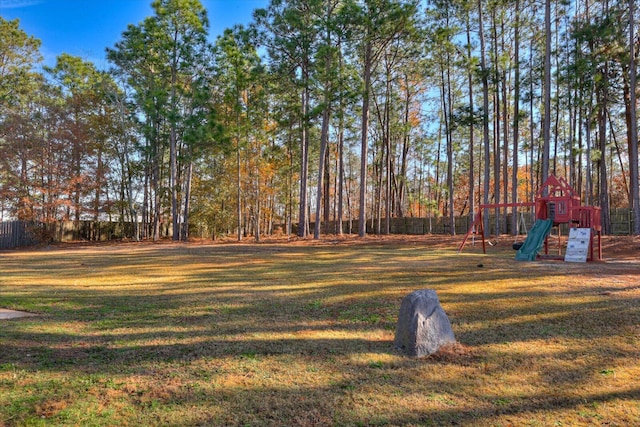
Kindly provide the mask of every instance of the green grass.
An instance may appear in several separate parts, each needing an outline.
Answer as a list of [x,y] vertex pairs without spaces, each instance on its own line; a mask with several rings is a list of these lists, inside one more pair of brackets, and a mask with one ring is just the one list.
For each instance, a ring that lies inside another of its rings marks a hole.
[[[0,426],[79,425],[237,426],[510,425],[640,425],[640,265],[625,261],[583,264],[552,262],[519,263],[512,260],[514,252],[499,248],[485,256],[472,248],[456,254],[458,239],[442,244],[442,238],[425,237],[406,242],[386,241],[267,244],[150,244],[52,248],[0,253],[0,307],[36,312],[41,316],[0,322]],[[425,359],[407,358],[393,348],[395,325],[402,296],[421,288],[435,289],[450,319],[459,344]]]

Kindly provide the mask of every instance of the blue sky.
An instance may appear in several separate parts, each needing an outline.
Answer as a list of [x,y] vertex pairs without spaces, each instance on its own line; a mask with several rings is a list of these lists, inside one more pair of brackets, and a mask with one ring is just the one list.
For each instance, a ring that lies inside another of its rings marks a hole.
[[[147,17],[153,15],[152,0],[0,0],[0,15],[6,20],[20,19],[20,27],[28,34],[42,40],[41,53],[44,57],[44,65],[54,65],[56,56],[65,52],[92,61],[99,68],[108,68],[105,56],[105,48],[114,46],[121,36],[128,24],[138,24]],[[225,29],[237,24],[247,24],[252,21],[252,14],[255,9],[267,7],[269,0],[200,0],[208,12],[210,23],[210,38],[213,42]]]

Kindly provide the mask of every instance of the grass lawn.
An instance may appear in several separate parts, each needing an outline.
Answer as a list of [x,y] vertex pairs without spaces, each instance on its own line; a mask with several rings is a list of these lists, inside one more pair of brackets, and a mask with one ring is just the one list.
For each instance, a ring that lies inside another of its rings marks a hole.
[[[130,244],[51,247],[0,253],[0,307],[39,313],[38,317],[0,321],[0,426],[76,425],[87,426],[289,426],[454,425],[511,426],[640,425],[640,241],[629,239],[627,249],[616,252],[614,240],[607,242],[618,255],[599,263],[573,264],[555,261],[515,262],[509,242],[481,254],[476,245],[457,255],[458,239],[425,236],[405,239],[334,240],[253,244]],[[451,321],[458,344],[428,358],[412,359],[399,354],[392,345],[401,298],[423,287],[435,289]]]

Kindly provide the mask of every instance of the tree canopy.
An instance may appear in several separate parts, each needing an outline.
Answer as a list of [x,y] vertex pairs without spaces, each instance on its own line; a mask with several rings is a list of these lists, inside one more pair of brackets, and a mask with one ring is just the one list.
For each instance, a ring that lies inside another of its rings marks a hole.
[[[61,220],[106,220],[135,223],[131,237],[187,239],[192,232],[201,235],[261,236],[278,232],[318,236],[322,233],[389,233],[392,217],[441,218],[454,233],[455,217],[471,215],[478,204],[531,201],[548,173],[564,177],[586,203],[602,207],[604,232],[612,232],[610,213],[617,208],[630,209],[639,219],[637,127],[637,62],[639,47],[635,2],[615,3],[591,0],[540,3],[526,0],[503,2],[447,0],[272,0],[266,8],[255,11],[252,25],[231,27],[211,43],[208,14],[199,0],[154,0],[152,16],[123,30],[120,41],[106,49],[111,69],[102,71],[89,61],[64,53],[52,67],[40,67],[39,41],[21,30],[19,21],[0,20],[0,198],[2,218],[49,222]],[[494,232],[515,232],[515,211],[497,210]]]

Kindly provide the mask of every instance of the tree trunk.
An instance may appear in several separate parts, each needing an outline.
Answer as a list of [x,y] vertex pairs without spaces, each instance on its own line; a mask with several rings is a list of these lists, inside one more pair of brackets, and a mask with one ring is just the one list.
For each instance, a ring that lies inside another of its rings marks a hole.
[[[175,117],[170,117],[170,171],[171,205],[171,211],[173,231],[173,240],[176,241],[180,240],[180,218],[178,198],[179,197],[178,190],[178,171],[177,148],[177,133]],[[174,43],[173,60],[171,70],[171,84],[170,109],[176,109],[177,99],[176,89],[177,79],[177,49]]]
[[[482,1],[478,0],[479,27],[480,53],[480,65],[482,78],[483,98],[483,114],[482,118],[483,122],[484,171],[484,189],[483,200],[484,204],[489,204],[490,178],[490,152],[489,129],[489,96],[488,79],[485,55],[486,55],[482,9]],[[485,210],[483,219],[484,223],[483,227],[486,233],[489,229],[489,220],[488,209]]]
[[391,204],[392,193],[391,195],[392,165],[391,134],[390,130],[391,126],[390,122],[391,118],[390,114],[391,94],[391,65],[387,62],[386,71],[386,85],[385,94],[384,117],[383,125],[385,153],[384,161],[386,177],[385,182],[385,221],[384,234],[390,234],[391,210],[392,202]]
[[[519,134],[520,112],[519,108],[520,98],[520,58],[519,54],[520,34],[520,2],[516,0],[515,3],[514,50],[514,62],[515,66],[514,73],[514,80],[513,135],[512,164],[512,189],[511,200],[514,204],[518,202],[518,172],[519,164],[518,160],[519,154]],[[514,206],[512,209],[512,216],[511,220],[512,228],[512,232],[515,236],[519,234],[518,223],[518,209]]]
[[[494,92],[494,113],[493,146],[494,150],[493,155],[494,189],[494,203],[501,203],[501,165],[500,128],[501,124],[500,120],[501,116],[500,85],[498,46],[497,25],[495,14],[497,5],[492,6],[491,23],[491,32],[493,40],[493,64],[492,71],[494,83],[493,94]],[[495,208],[495,231],[496,235],[500,235],[502,230],[501,221],[501,208]]]
[[305,77],[305,81],[302,96],[302,118],[301,122],[302,126],[301,145],[301,166],[300,183],[299,220],[298,237],[307,237],[308,222],[307,213],[307,192],[308,170],[309,131],[308,126],[309,91],[308,84],[308,68],[304,66],[302,72]]
[[260,167],[260,162],[259,160],[261,155],[259,147],[258,149],[256,167],[254,171],[255,179],[255,201],[254,224],[254,239],[258,244],[261,240],[261,235],[262,231],[261,226],[261,192]]
[[[242,206],[241,202],[242,194],[242,189],[241,162],[240,139],[238,133],[235,138],[236,146],[236,206],[237,228],[237,240],[241,241],[243,236],[242,229]],[[236,122],[238,125],[239,121],[239,117],[237,117]]]
[[181,235],[181,241],[188,241],[189,237],[189,219],[191,188],[193,173],[193,163],[189,159],[186,169],[186,176],[184,182],[184,190],[183,188],[184,202],[183,217]]
[[[470,223],[473,224],[475,217],[475,190],[474,181],[475,177],[474,166],[474,144],[474,133],[475,117],[474,110],[473,73],[469,68],[468,77],[469,115],[469,161],[469,193],[468,198],[470,219]],[[466,18],[467,57],[469,61],[472,57],[472,46],[471,41],[469,11]]]
[[330,116],[330,109],[328,102],[329,95],[325,92],[325,107],[323,115],[321,130],[321,141],[317,187],[317,195],[315,216],[314,239],[319,239],[322,220],[321,219],[321,211],[323,195],[323,187],[326,164],[326,156],[328,141],[328,136]]
[[369,100],[371,81],[372,55],[372,48],[371,41],[368,41],[365,47],[364,66],[364,82],[361,119],[361,148],[360,171],[359,217],[359,237],[366,237],[366,193],[367,181],[368,131],[369,109]]
[[445,125],[445,132],[447,144],[447,179],[446,177],[448,196],[448,219],[450,228],[449,232],[451,235],[455,235],[455,219],[454,198],[453,175],[453,165],[454,161],[453,156],[453,139],[451,126],[452,108],[451,84],[450,69],[450,55],[447,53],[446,78],[443,74],[443,91],[444,91],[446,87],[446,92],[443,92],[443,98]]
[[153,163],[152,180],[153,202],[153,240],[157,242],[160,238],[161,210],[160,189],[161,175],[160,160],[163,156],[163,151],[159,140],[160,126],[161,124],[159,118],[156,118],[154,141],[152,142],[153,148],[153,157],[152,161]]
[[610,234],[609,194],[608,188],[607,169],[606,157],[605,157],[607,141],[606,124],[606,92],[602,94],[601,102],[598,113],[599,141],[600,159],[598,163],[599,167],[599,202],[601,210],[603,231],[604,234]]
[[549,175],[550,137],[551,102],[551,14],[551,0],[545,0],[545,43],[544,66],[544,94],[543,139],[542,164],[541,182],[544,183]]
[[[536,187],[534,183],[534,171],[533,167],[534,163],[534,157],[535,139],[533,129],[533,125],[529,135],[530,152],[529,155],[529,200],[533,202],[536,191]],[[529,80],[529,90],[532,95],[529,98],[529,116],[534,118],[534,98],[533,96],[534,90],[533,67],[533,55],[534,47],[533,45],[534,41],[531,37],[529,47],[529,66],[532,76]]]
[[629,45],[630,61],[629,70],[630,80],[629,121],[628,126],[630,130],[629,146],[630,172],[630,185],[632,204],[631,206],[634,225],[633,230],[633,234],[640,235],[640,200],[638,162],[638,138],[636,92],[637,88],[636,75],[636,63],[635,40],[634,30],[635,24],[635,7],[634,0],[629,0]]
[[400,176],[397,185],[397,191],[398,197],[396,211],[398,217],[405,217],[405,212],[404,210],[406,203],[407,166],[410,143],[410,107],[411,95],[409,86],[408,75],[405,73],[405,88],[404,123],[405,130],[403,134],[402,153],[400,168]]
[[343,235],[344,199],[344,132],[344,117],[341,109],[339,120],[338,139],[338,183],[337,187],[338,199],[336,227],[337,227],[336,232],[339,236]]
[[[342,90],[340,90],[339,110],[337,152],[338,150],[338,173],[337,194],[338,198],[336,226],[336,234],[342,237],[343,233],[344,201],[344,116],[345,112],[344,101],[344,95]],[[338,75],[342,75],[343,69],[343,64],[342,47],[340,41],[338,43]]]
[[[502,118],[502,131],[503,135],[502,140],[502,151],[503,155],[502,168],[502,182],[503,186],[502,191],[503,202],[508,203],[508,189],[509,177],[508,173],[509,159],[509,120],[508,97],[507,95],[509,83],[507,77],[508,74],[506,66],[502,69],[501,78],[502,85],[501,89],[502,95],[502,109],[503,113]],[[506,52],[504,17],[502,17],[500,22],[501,26],[501,42],[502,50]],[[502,232],[506,233],[508,224],[507,215],[508,215],[506,206],[503,211],[504,216],[501,221],[502,227]]]

